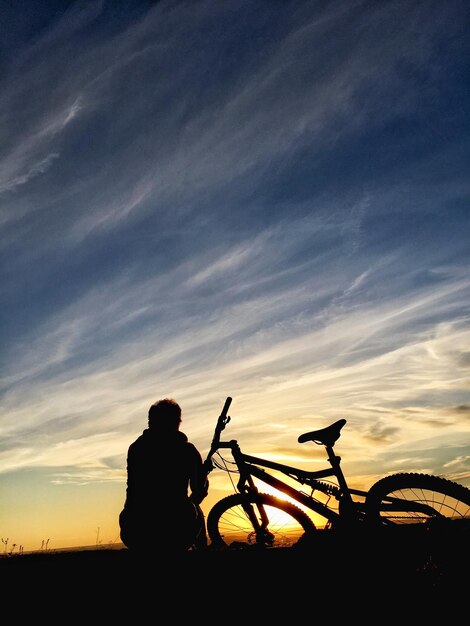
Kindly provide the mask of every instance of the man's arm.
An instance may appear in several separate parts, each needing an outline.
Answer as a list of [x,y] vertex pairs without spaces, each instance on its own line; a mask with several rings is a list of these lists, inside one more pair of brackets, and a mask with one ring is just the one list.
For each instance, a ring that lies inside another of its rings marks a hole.
[[191,489],[190,499],[197,504],[200,504],[208,494],[209,484],[206,471],[205,471],[201,455],[197,449],[193,447],[193,464],[190,480],[190,491]]

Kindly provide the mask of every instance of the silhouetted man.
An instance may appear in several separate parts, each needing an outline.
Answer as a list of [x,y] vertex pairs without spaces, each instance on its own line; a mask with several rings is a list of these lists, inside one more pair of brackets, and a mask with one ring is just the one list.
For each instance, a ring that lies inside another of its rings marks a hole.
[[207,494],[208,482],[199,451],[180,430],[182,409],[173,399],[165,398],[150,407],[148,414],[148,427],[128,449],[127,464],[127,487],[124,507],[119,517],[122,541],[130,549],[144,552],[154,549],[158,550],[185,551],[195,547],[201,548],[207,546],[204,517],[199,505]]

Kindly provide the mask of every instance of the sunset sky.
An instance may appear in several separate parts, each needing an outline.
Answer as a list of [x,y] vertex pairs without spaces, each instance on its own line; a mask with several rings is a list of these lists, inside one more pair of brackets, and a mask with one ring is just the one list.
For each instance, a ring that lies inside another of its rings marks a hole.
[[[296,443],[298,435],[347,418],[337,449],[351,485],[367,488],[384,473],[424,470],[470,485],[469,309],[470,281],[468,3],[463,1],[351,0],[66,1],[24,0],[0,3],[0,145],[2,396],[0,431],[0,535],[30,551],[48,540],[50,549],[116,541],[125,490],[127,448],[146,426],[148,406],[162,397],[174,397],[183,407],[182,429],[205,456],[225,397],[233,397],[227,434],[247,452],[312,469],[321,469],[325,454],[317,445]],[[229,488],[225,474],[214,470],[205,510]]]

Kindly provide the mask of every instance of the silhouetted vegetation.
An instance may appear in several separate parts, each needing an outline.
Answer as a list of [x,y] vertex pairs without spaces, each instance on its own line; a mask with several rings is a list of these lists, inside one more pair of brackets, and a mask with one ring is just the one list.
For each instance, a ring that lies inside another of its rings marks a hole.
[[336,580],[355,587],[361,586],[393,585],[395,589],[412,589],[443,590],[463,586],[465,569],[468,562],[469,526],[462,526],[461,530],[410,532],[402,528],[383,531],[372,534],[367,530],[354,532],[318,531],[315,538],[292,547],[267,549],[248,544],[236,543],[227,549],[208,549],[167,556],[157,546],[146,555],[135,555],[124,547],[120,549],[91,548],[82,550],[49,552],[43,551],[23,555],[21,559],[3,559],[2,566],[12,574],[28,575],[46,571],[48,576],[82,573],[88,579],[98,577],[104,581],[117,577],[121,580],[131,579],[142,566],[141,575],[145,576],[149,566],[157,566],[160,572],[164,562],[166,571],[181,569],[185,579],[193,573],[202,582],[201,575],[207,575],[211,585],[220,585],[221,581],[214,580],[214,573],[219,572],[215,578],[241,576],[241,580],[268,576],[283,579],[283,585],[307,579],[310,585]]

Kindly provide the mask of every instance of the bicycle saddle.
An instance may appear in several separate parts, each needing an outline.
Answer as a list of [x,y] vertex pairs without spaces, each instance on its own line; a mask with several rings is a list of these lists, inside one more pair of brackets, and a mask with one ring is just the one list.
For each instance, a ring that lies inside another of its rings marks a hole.
[[342,428],[346,423],[346,419],[340,419],[329,426],[322,429],[303,434],[298,437],[298,442],[303,443],[309,441],[327,446],[333,446],[334,444],[340,436],[340,432]]

